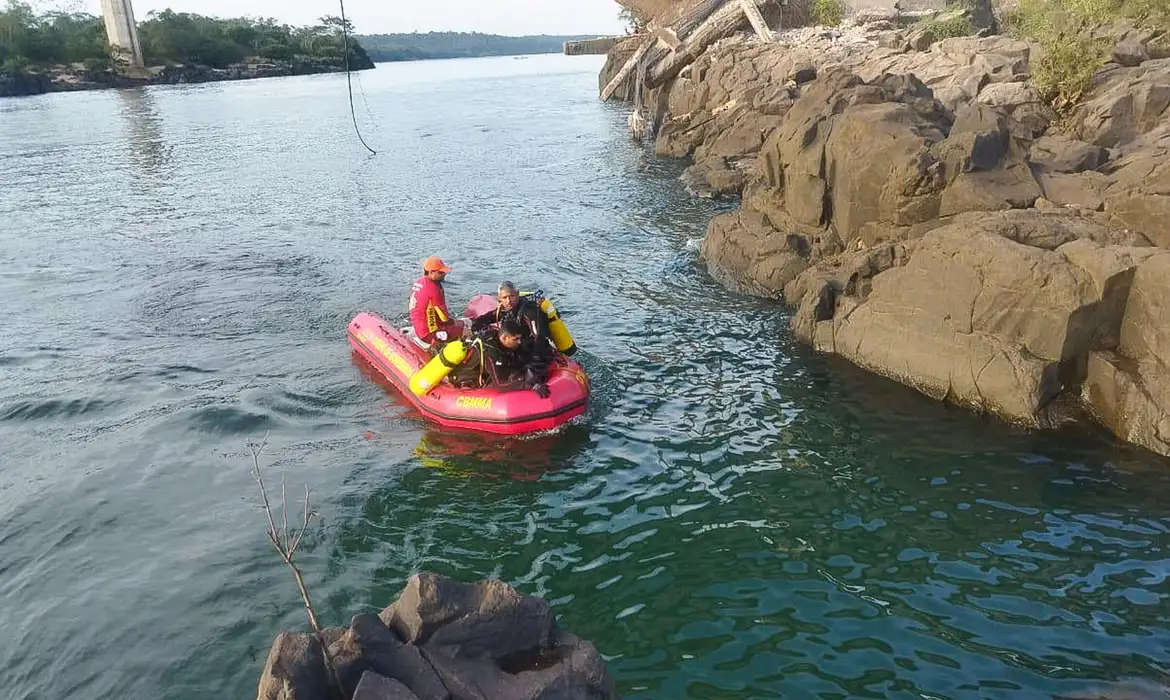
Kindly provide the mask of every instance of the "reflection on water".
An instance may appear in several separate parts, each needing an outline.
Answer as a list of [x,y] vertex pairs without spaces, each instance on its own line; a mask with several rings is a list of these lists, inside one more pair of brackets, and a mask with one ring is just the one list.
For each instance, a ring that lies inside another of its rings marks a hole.
[[147,180],[167,177],[174,167],[171,161],[172,145],[165,139],[163,118],[151,90],[147,88],[128,88],[114,91],[125,133],[125,142],[130,152],[135,176]]

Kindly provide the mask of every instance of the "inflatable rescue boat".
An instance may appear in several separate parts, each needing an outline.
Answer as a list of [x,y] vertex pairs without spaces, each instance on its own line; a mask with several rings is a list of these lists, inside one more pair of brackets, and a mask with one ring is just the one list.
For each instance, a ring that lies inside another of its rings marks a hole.
[[[462,340],[446,343],[435,356],[416,339],[411,328],[400,329],[371,313],[361,313],[350,321],[347,335],[354,350],[395,386],[409,402],[429,419],[445,427],[508,435],[514,435],[555,429],[585,411],[590,391],[589,377],[578,364],[561,352],[557,352],[546,382],[550,395],[543,399],[530,389],[492,386],[480,389],[459,389],[446,380],[447,373],[462,360],[466,349]],[[551,305],[546,303],[542,307],[557,326],[553,336],[558,349],[575,350],[567,330]],[[466,318],[473,319],[496,308],[496,301],[492,296],[482,295],[472,299],[467,308]]]

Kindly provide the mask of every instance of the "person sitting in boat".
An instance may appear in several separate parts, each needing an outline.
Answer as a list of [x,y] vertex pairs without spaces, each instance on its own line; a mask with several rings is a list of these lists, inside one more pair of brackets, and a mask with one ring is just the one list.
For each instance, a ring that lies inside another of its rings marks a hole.
[[413,329],[417,337],[428,344],[443,342],[461,337],[464,329],[463,324],[452,317],[447,307],[443,285],[443,281],[451,268],[438,257],[427,257],[423,264],[423,275],[413,283],[409,303],[409,311]]
[[505,387],[509,385],[519,385],[532,390],[540,397],[547,398],[550,393],[546,383],[551,363],[551,346],[528,337],[518,322],[505,318],[495,331],[482,331],[472,340],[464,362],[452,371],[450,379],[453,385],[463,388],[482,388],[489,385]]
[[530,296],[521,296],[514,283],[505,280],[499,286],[497,292],[498,304],[495,312],[482,315],[474,320],[471,327],[473,332],[485,329],[491,325],[501,323],[505,320],[511,320],[520,324],[525,333],[526,338],[540,338],[551,344],[548,317],[540,307],[538,302]]

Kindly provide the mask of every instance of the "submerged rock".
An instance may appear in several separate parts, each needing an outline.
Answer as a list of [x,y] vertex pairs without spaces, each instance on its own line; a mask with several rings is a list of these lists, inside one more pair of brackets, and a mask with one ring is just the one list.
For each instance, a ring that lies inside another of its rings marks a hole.
[[[413,576],[397,600],[379,614],[355,615],[349,627],[326,630],[330,655],[346,700],[416,699],[421,700],[599,700],[619,698],[596,647],[557,627],[546,600],[523,595],[498,580],[467,584],[426,573]],[[316,638],[282,632],[274,645],[260,683],[258,697],[262,700],[324,700],[330,697],[327,670]]]

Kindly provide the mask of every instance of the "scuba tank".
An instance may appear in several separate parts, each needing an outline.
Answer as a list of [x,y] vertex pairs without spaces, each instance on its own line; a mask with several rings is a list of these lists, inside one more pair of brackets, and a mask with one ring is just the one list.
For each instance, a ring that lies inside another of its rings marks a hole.
[[569,357],[576,352],[577,348],[569,330],[559,315],[555,307],[549,299],[542,297],[538,305],[548,318],[549,330],[550,335],[557,350]]
[[467,347],[462,340],[455,340],[444,345],[430,361],[410,377],[410,390],[417,396],[422,397],[443,380],[452,370],[463,362],[467,355]]

